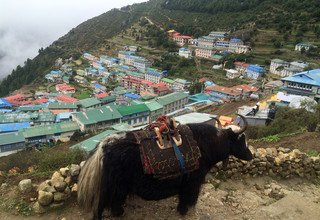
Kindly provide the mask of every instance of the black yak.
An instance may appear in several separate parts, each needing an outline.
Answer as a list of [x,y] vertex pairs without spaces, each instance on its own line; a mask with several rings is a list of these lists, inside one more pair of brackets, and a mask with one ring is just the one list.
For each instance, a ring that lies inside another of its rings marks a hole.
[[215,164],[226,159],[231,155],[243,160],[252,160],[252,155],[246,144],[244,132],[247,126],[246,121],[244,127],[237,131],[230,129],[219,129],[212,125],[202,123],[196,124],[188,124],[200,149],[201,155],[199,162],[199,168],[195,171],[181,175],[171,179],[158,179],[144,173],[139,151],[139,147],[132,132],[120,133],[107,136],[96,148],[83,167],[80,174],[78,184],[78,202],[81,207],[88,211],[92,211],[94,215],[94,219],[101,219],[104,208],[110,209],[112,216],[121,216],[124,212],[123,206],[128,195],[135,194],[146,200],[159,200],[176,195],[180,196],[177,210],[181,215],[185,215],[190,207],[195,205],[197,201],[201,185],[204,181],[206,175]]

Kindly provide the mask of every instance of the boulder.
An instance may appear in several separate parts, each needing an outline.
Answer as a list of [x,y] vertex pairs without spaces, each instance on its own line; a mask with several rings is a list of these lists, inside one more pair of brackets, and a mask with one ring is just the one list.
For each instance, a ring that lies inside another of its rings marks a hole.
[[45,208],[41,205],[40,206],[39,202],[35,202],[33,206],[32,207],[33,211],[38,214],[42,214],[46,212]]
[[68,198],[66,194],[61,192],[58,192],[54,193],[54,202],[57,203],[63,202]]
[[20,192],[25,193],[31,192],[33,187],[32,184],[32,183],[31,179],[25,179],[20,181],[18,187],[19,185],[19,188]]
[[52,203],[53,199],[53,194],[49,192],[41,191],[39,191],[38,194],[38,201],[40,205],[46,206]]
[[256,157],[261,158],[266,157],[267,153],[266,149],[262,148],[258,148],[255,153]]
[[59,173],[61,172],[56,171],[56,173],[55,171],[51,178],[51,181],[53,186],[58,182],[63,182],[64,180],[63,176]]
[[67,167],[63,168],[59,168],[61,169],[59,170],[61,175],[64,177],[67,177],[70,173],[70,169]]
[[47,181],[42,182],[38,187],[37,191],[42,191],[49,192],[53,193],[57,191],[56,190],[52,185],[51,187],[51,181],[45,180]]
[[71,189],[71,195],[73,196],[77,196],[78,187],[77,183],[76,185],[75,183]]
[[66,182],[68,186],[71,186],[72,182],[72,180],[71,176],[67,176],[69,177],[66,177],[64,181]]
[[54,203],[50,204],[50,206],[49,207],[53,209],[61,208],[64,204],[65,203],[61,202],[59,203]]
[[82,161],[80,164],[80,168],[82,168],[84,165],[86,161]]
[[72,177],[79,175],[80,171],[80,169],[81,169],[79,165],[73,164],[70,166],[70,173]]
[[56,182],[54,186],[54,187],[58,192],[62,192],[66,189],[67,185],[68,184],[64,181],[60,182]]

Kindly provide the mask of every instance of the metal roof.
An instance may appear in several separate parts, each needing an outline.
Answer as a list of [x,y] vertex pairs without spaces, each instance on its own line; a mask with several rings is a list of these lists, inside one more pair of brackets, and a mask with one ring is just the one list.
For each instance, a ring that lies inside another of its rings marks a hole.
[[99,99],[95,98],[86,98],[88,99],[79,100],[77,103],[77,105],[81,105],[82,107],[87,108],[97,105],[101,104],[101,101]]
[[162,105],[165,106],[167,105],[183,99],[188,97],[188,94],[181,92],[175,92],[177,93],[173,93],[160,97],[159,97],[155,100]]
[[7,107],[11,108],[13,106],[9,103],[11,102],[9,102],[5,99],[4,98],[0,98],[0,108],[6,108],[4,107],[8,108]]
[[22,143],[26,141],[25,140],[21,132],[15,132],[11,133],[8,133],[0,134],[0,146],[12,144],[18,143]]
[[150,101],[152,102],[145,102],[146,106],[148,107],[151,112],[156,111],[164,108],[163,107],[163,106],[159,103],[155,101]]
[[1,115],[0,116],[0,124],[3,123],[8,123],[27,122],[54,122],[55,120],[55,115],[50,112],[38,112],[18,113],[14,112],[16,113],[9,113]]
[[126,116],[139,113],[144,112],[148,112],[150,111],[148,107],[146,106],[148,105],[142,104],[138,104],[136,105],[120,107],[117,109],[122,116]]
[[313,70],[307,71],[299,73],[293,75],[288,77],[282,78],[282,81],[287,81],[300,83],[305,84],[319,86],[320,88],[320,69],[315,69]]
[[0,133],[7,132],[11,132],[20,130],[24,128],[30,127],[30,123],[28,122],[22,122],[18,123],[12,123],[4,124],[0,124]]
[[53,102],[55,103],[50,103],[48,106],[49,109],[77,109],[77,105],[76,102]]

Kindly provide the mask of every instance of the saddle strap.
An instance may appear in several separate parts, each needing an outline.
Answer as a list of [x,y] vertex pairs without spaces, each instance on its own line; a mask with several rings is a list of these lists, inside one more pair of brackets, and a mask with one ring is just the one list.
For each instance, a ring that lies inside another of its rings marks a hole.
[[179,162],[180,170],[181,168],[182,173],[184,173],[186,169],[185,161],[184,157],[179,148],[173,140],[172,143],[174,150],[175,155]]

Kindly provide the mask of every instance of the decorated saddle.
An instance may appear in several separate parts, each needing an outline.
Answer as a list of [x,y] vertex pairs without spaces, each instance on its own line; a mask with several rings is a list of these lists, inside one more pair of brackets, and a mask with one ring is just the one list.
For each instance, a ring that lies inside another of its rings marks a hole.
[[199,168],[199,159],[201,156],[200,150],[196,142],[193,138],[193,133],[187,125],[176,125],[175,120],[170,120],[165,116],[161,116],[156,122],[151,124],[142,130],[133,132],[140,147],[140,154],[145,174],[152,175],[156,178],[161,179],[173,178],[196,170]]

